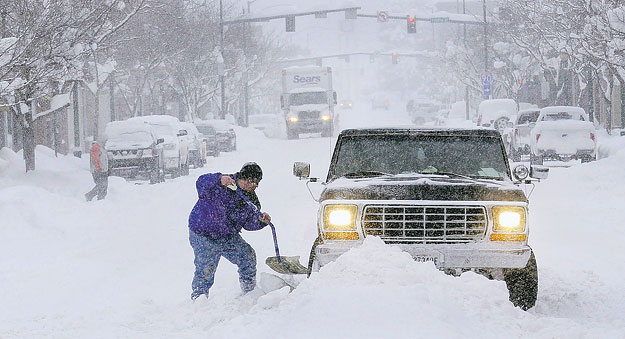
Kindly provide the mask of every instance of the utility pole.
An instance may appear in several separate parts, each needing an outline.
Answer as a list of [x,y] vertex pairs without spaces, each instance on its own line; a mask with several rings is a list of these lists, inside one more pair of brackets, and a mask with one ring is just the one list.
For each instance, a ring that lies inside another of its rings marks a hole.
[[[488,33],[487,29],[486,12],[486,0],[483,0],[483,15],[484,25],[483,23],[484,31],[484,63],[485,61],[484,68],[484,74],[488,74],[489,67],[488,62]],[[485,99],[489,99],[490,96],[485,96]]]
[[[469,94],[469,86],[465,84],[465,114],[466,120],[470,120],[470,115]],[[467,30],[466,24],[467,23],[463,24],[463,34],[464,32],[463,41],[464,45],[466,46],[466,42]],[[466,14],[466,0],[463,0],[463,14]]]
[[220,0],[219,5],[220,3],[220,52],[222,60],[222,65],[219,76],[220,76],[221,98],[221,105],[220,118],[225,120],[225,113],[226,106],[225,101],[225,71],[224,48],[224,34],[223,11],[223,0]]

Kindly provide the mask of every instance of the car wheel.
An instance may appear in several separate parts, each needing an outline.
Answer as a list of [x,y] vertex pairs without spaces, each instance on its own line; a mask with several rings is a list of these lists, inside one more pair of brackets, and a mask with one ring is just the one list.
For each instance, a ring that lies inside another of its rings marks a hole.
[[501,133],[499,134],[503,134],[504,129],[507,127],[507,124],[509,120],[510,119],[503,117],[496,119],[495,122],[493,124],[494,129],[495,129]]
[[509,299],[513,305],[518,307],[525,311],[533,307],[536,303],[538,290],[538,274],[536,261],[533,250],[525,267],[521,269],[504,269],[504,278],[509,294]]
[[315,239],[315,240],[311,248],[308,264],[308,270],[307,277],[311,277],[310,276],[313,271],[318,271],[319,269],[319,263],[317,259],[316,258],[315,252],[316,248],[322,241],[322,240],[320,236]]

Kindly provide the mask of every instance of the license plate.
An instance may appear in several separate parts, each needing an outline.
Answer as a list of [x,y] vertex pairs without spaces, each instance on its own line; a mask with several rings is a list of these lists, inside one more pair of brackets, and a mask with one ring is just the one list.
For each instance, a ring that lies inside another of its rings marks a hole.
[[438,265],[439,261],[439,257],[438,256],[428,255],[417,255],[413,257],[415,261],[419,262],[423,262],[423,263],[427,262],[431,262],[435,264],[436,265]]

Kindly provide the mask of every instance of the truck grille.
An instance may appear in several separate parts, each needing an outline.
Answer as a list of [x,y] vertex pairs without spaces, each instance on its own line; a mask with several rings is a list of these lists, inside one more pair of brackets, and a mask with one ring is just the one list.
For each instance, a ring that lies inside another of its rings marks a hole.
[[386,243],[463,243],[472,242],[482,239],[485,233],[487,221],[485,208],[481,206],[425,206],[403,205],[369,205],[364,208],[363,219],[363,224],[365,235],[380,236]]
[[320,117],[319,116],[320,112],[318,111],[300,111],[298,115],[299,115],[300,120],[319,120]]

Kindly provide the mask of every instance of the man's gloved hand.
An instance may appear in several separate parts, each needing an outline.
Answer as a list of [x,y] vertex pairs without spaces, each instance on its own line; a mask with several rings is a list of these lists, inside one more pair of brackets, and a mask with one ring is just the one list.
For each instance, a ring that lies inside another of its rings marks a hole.
[[224,175],[222,175],[221,178],[221,184],[224,186],[226,186],[231,189],[236,190],[236,185],[235,181],[232,177]]
[[268,223],[271,222],[271,216],[270,218],[269,214],[263,212],[263,215],[258,217],[260,221],[264,223]]

